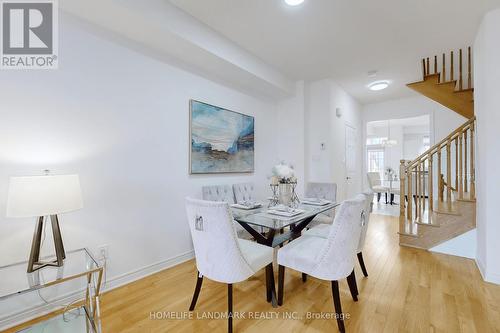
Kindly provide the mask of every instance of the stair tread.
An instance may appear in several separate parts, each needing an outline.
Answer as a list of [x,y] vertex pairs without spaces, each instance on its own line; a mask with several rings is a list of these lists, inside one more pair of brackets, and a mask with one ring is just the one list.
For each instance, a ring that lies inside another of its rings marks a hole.
[[405,216],[400,216],[400,225],[403,223],[405,226],[405,230],[401,230],[398,232],[399,234],[404,236],[419,237],[418,234],[418,226],[412,223],[407,223],[408,221]]
[[440,82],[435,85],[437,85],[442,87],[445,86],[449,86],[450,90],[451,91],[455,92],[456,84],[458,84],[454,81],[448,81],[446,82]]
[[417,234],[402,232],[398,232],[399,235],[403,236],[407,236],[417,238],[421,237]]
[[456,90],[455,93],[463,93],[470,92],[474,92],[474,88],[467,88],[460,90]]
[[456,84],[457,82],[457,80],[453,80],[449,81],[439,82],[438,85],[452,84]]
[[452,202],[446,201],[442,201],[436,200],[434,203],[433,212],[438,214],[457,215],[461,215],[458,208],[457,203],[456,201],[450,201]]
[[[420,247],[418,248],[428,249],[458,236],[475,228],[475,202],[466,202],[452,201],[452,207],[457,210],[458,215],[446,214],[440,214],[433,211],[430,215],[430,224],[429,221],[429,209],[425,210],[421,221],[416,220],[404,225],[405,231],[401,233],[400,244],[405,246]],[[447,202],[439,203],[435,205],[444,205],[447,207]],[[417,235],[411,234],[417,231]],[[404,221],[408,221],[405,216]]]
[[476,202],[476,198],[472,197],[472,194],[469,192],[463,192],[463,198],[459,198],[458,194],[457,193],[457,198],[456,200],[460,202]]
[[434,218],[433,220],[432,218],[430,223],[424,220],[420,221],[415,221],[416,224],[425,226],[440,227],[441,225],[437,220],[439,219]]

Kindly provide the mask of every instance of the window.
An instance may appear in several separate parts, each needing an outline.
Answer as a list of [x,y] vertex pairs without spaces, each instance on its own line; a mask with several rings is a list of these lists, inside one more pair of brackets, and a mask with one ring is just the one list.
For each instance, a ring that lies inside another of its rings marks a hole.
[[384,150],[380,149],[368,149],[367,153],[368,153],[367,159],[368,163],[368,172],[383,172],[384,168]]
[[375,145],[381,145],[389,138],[385,137],[369,137],[371,138],[367,138],[366,146]]
[[424,148],[424,152],[428,150],[429,148],[430,150],[430,138],[429,136],[425,136],[423,137],[423,141],[422,143]]

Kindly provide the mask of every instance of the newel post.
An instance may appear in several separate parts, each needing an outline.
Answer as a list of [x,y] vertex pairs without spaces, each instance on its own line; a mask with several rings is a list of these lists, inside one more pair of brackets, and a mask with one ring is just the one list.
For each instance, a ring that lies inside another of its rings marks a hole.
[[[407,177],[406,162],[405,160],[400,160],[400,170],[399,174],[400,180],[400,196],[399,200],[400,204],[400,220],[399,218],[400,224],[399,229],[401,233],[405,233],[406,215],[406,210],[405,210],[407,194],[407,190],[405,186]],[[407,199],[410,200],[412,199]]]
[[400,215],[403,216],[405,215],[405,202],[406,190],[405,186],[406,174],[406,161],[404,160],[400,160],[400,173],[399,171],[400,177]]

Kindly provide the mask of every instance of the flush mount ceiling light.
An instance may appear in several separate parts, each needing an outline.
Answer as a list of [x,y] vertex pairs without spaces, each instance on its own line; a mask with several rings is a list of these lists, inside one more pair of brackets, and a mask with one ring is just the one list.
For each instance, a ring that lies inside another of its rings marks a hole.
[[303,3],[305,1],[303,0],[284,0],[287,5],[292,6],[297,6]]
[[379,91],[385,89],[389,86],[389,81],[375,81],[368,85],[368,88],[373,91]]

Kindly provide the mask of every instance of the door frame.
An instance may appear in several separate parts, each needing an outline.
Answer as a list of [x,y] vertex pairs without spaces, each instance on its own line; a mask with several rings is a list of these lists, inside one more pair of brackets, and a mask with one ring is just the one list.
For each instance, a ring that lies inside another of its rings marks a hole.
[[[347,144],[348,140],[347,139],[347,128],[353,129],[355,134],[354,138],[355,138],[354,146],[357,146],[358,136],[358,130],[356,126],[352,123],[348,121],[344,121],[344,139],[345,137],[344,146],[344,175],[343,179],[344,181],[344,199],[348,199],[350,194],[349,191],[349,187],[353,185],[352,181],[349,186],[349,180],[352,180],[352,175],[359,177],[356,167],[352,173],[353,174],[349,174],[348,169],[348,164],[347,153],[348,149]],[[358,163],[358,152],[356,149],[354,152],[354,164]],[[359,181],[358,179],[354,181]],[[356,191],[353,191],[353,195],[354,193]]]

